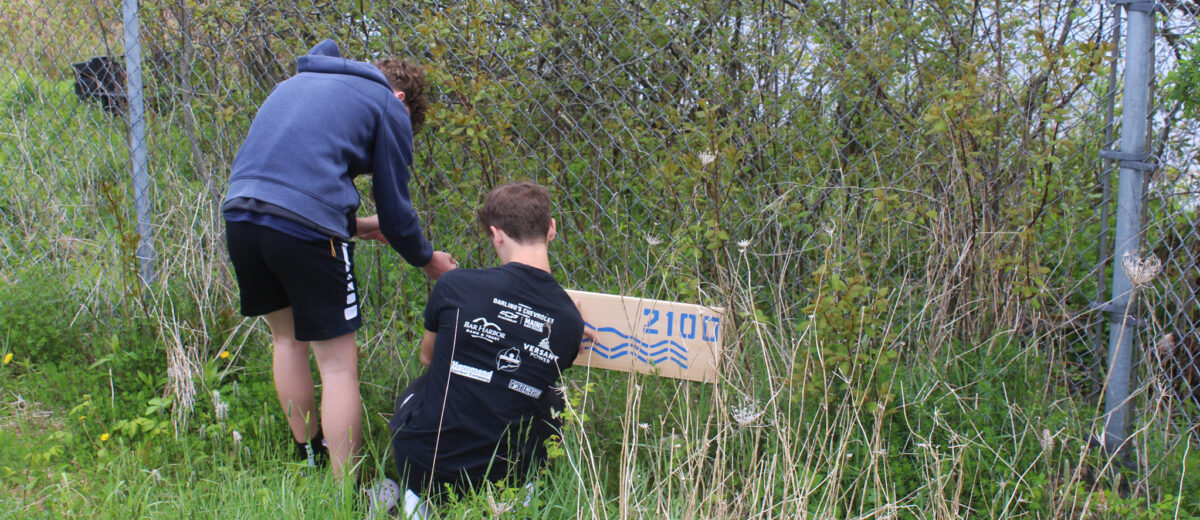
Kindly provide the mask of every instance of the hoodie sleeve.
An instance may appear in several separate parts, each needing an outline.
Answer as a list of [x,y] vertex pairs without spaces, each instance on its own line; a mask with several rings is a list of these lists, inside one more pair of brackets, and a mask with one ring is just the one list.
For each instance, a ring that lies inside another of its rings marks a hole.
[[378,211],[381,231],[392,247],[411,265],[421,267],[429,263],[433,252],[431,244],[424,237],[418,216],[413,208],[408,187],[409,175],[408,165],[412,163],[412,136],[411,123],[399,102],[389,103],[385,105],[375,140],[372,189]]

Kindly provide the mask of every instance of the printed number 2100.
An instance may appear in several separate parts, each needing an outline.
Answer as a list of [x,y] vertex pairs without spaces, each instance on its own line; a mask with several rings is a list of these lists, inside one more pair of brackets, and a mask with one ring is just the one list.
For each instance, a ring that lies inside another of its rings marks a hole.
[[[665,336],[669,337],[677,335],[684,339],[695,339],[696,335],[697,323],[699,321],[703,341],[713,342],[717,340],[719,331],[719,318],[714,316],[701,316],[691,313],[668,311],[665,317]],[[643,333],[655,335],[662,334],[656,325],[662,317],[659,310],[647,308],[643,310],[643,315],[649,317],[649,321],[643,326]]]

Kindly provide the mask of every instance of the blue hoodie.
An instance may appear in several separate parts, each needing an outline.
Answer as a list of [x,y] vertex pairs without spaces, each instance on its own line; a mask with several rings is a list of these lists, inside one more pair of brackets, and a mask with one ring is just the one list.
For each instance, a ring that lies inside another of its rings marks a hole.
[[382,232],[393,248],[414,266],[424,266],[432,258],[432,247],[423,236],[418,216],[412,206],[408,186],[412,149],[412,130],[408,112],[393,92],[382,72],[372,64],[343,59],[335,42],[326,39],[297,60],[298,74],[278,84],[259,109],[233,164],[229,187],[223,208],[226,216],[251,214],[268,215],[266,222],[281,218],[324,236],[348,240],[355,232],[355,215],[361,200],[352,180],[359,175],[373,171],[372,189]]

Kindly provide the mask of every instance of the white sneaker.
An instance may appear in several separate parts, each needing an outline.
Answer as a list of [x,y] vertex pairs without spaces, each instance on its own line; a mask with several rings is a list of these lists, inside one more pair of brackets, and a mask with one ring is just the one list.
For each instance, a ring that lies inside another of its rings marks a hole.
[[411,520],[424,520],[428,515],[428,508],[424,500],[417,494],[410,490],[405,490],[404,499],[404,518]]
[[369,506],[367,518],[371,520],[390,516],[397,508],[401,492],[400,486],[394,481],[388,478],[384,478],[373,486],[368,492],[369,501]]
[[536,486],[535,487],[535,482],[531,481],[524,486],[523,498],[522,501],[522,506],[526,508],[530,506]]

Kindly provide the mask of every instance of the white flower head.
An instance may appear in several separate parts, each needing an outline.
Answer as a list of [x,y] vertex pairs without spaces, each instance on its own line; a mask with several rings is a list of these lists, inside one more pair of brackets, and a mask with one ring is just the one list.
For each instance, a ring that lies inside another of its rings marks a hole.
[[732,417],[737,424],[742,427],[747,427],[755,425],[758,420],[764,413],[764,411],[757,400],[746,400],[740,405],[732,406],[730,410]]
[[740,253],[745,253],[747,249],[748,249],[752,242],[750,239],[746,239],[736,242]]
[[230,433],[235,446],[240,446],[242,439],[242,434],[235,430]]
[[647,423],[638,423],[639,424],[637,426],[641,429],[645,431],[649,431],[649,424]]
[[713,162],[717,159],[717,155],[715,150],[708,150],[697,155],[701,163],[701,166],[706,166]]
[[1048,452],[1053,451],[1055,446],[1055,442],[1054,437],[1048,429],[1043,429],[1042,433],[1039,439],[1039,441],[1044,452]]
[[1123,257],[1121,263],[1122,269],[1132,284],[1136,287],[1145,286],[1157,276],[1162,271],[1162,265],[1160,260],[1156,256],[1152,255],[1143,258],[1138,256],[1132,251],[1127,251]]
[[646,242],[651,246],[656,246],[661,244],[662,240],[657,236],[646,233],[645,238]]
[[220,392],[217,390],[212,390],[212,399],[215,415],[218,422],[224,422],[228,417],[229,407],[228,403],[222,401]]
[[495,500],[493,496],[489,492],[487,499],[493,518],[499,517],[513,509],[513,504],[508,502]]

